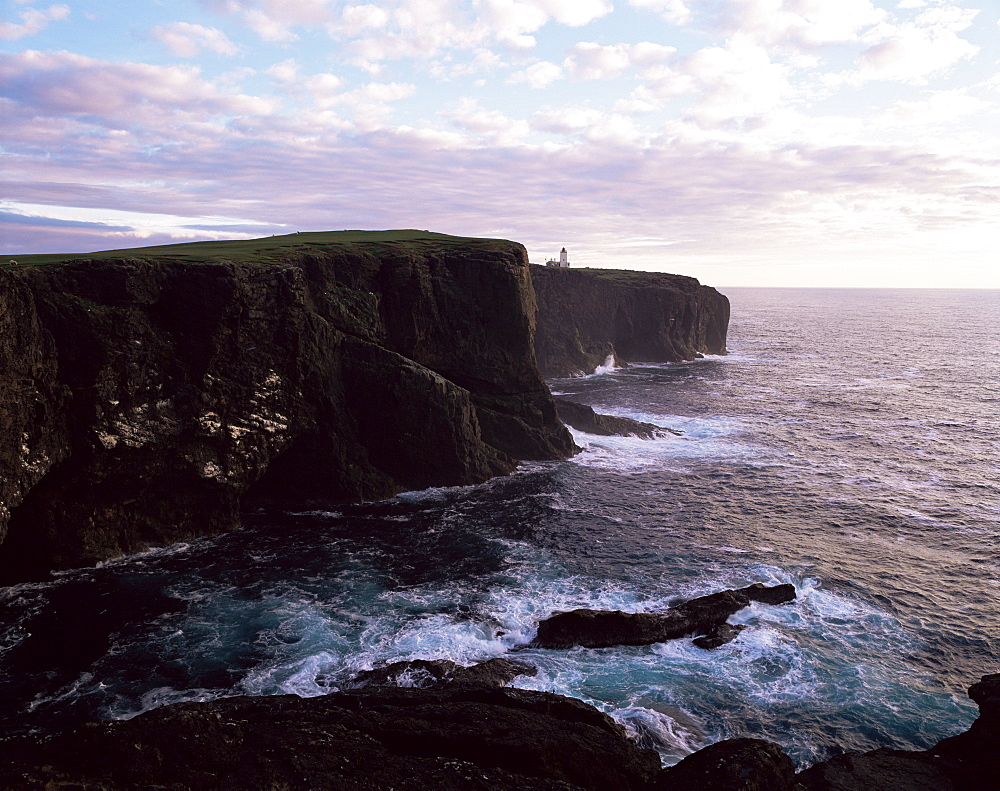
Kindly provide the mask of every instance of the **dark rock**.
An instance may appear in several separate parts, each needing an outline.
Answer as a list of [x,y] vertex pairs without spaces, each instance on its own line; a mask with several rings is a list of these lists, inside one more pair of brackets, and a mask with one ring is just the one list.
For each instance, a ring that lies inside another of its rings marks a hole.
[[799,774],[799,781],[809,791],[867,791],[950,791],[954,791],[955,787],[946,772],[929,757],[916,753],[882,748],[862,754],[846,753],[816,765]]
[[794,601],[796,597],[794,585],[786,583],[773,586],[767,586],[761,583],[756,583],[750,586],[737,590],[736,592],[745,595],[749,600],[772,605],[776,605]]
[[539,623],[538,635],[532,643],[538,647],[561,649],[579,645],[586,647],[607,647],[617,645],[644,645],[687,636],[712,633],[725,622],[727,618],[753,601],[775,604],[795,600],[795,588],[789,584],[768,587],[757,583],[742,589],[724,591],[697,598],[661,613],[631,613],[582,609],[557,613]]
[[777,744],[761,740],[744,738],[721,741],[689,755],[673,767],[661,770],[651,787],[651,791],[797,791],[794,763]]
[[375,686],[392,686],[422,688],[463,687],[489,688],[506,686],[515,678],[522,675],[536,676],[537,670],[534,666],[504,658],[494,658],[468,668],[448,660],[417,660],[397,662],[383,667],[359,673],[352,681],[352,686],[362,687]]
[[810,767],[799,774],[799,780],[808,791],[855,791],[867,789],[878,791],[997,791],[1000,787],[1000,673],[984,677],[969,688],[969,696],[980,706],[980,715],[968,731],[945,739],[927,751],[905,751],[880,749],[864,753],[845,753]]
[[708,650],[712,650],[730,642],[736,638],[746,627],[745,625],[738,625],[723,623],[711,629],[706,635],[696,638],[691,642],[697,647]]
[[681,435],[683,432],[623,417],[610,416],[596,413],[592,407],[562,398],[554,398],[558,415],[562,422],[580,431],[587,433],[607,436],[611,435],[634,436],[650,439],[673,435]]
[[694,278],[666,274],[608,270],[561,269],[532,265],[531,274],[537,302],[535,350],[539,367],[547,378],[591,373],[612,354],[617,361],[672,362],[695,359],[703,353],[724,354],[730,309],[728,299],[710,287],[700,285]]
[[8,789],[84,787],[106,789],[284,789],[358,791],[441,789],[445,791],[534,789],[625,791],[644,788],[659,769],[659,757],[628,742],[622,728],[591,706],[550,693],[503,689],[456,690],[376,689],[305,699],[292,696],[240,698],[167,706],[123,722],[92,724],[43,739],[23,737],[0,744],[0,787]]
[[565,459],[575,450],[535,364],[532,349],[534,304],[525,248],[512,242],[464,239],[414,232],[399,239],[310,244],[303,234],[288,242],[259,240],[272,248],[232,261],[223,242],[196,260],[169,248],[149,248],[135,259],[105,255],[0,271],[0,581],[12,582],[237,527],[245,503],[302,504],[380,499],[405,489],[476,483],[513,470],[519,459]]

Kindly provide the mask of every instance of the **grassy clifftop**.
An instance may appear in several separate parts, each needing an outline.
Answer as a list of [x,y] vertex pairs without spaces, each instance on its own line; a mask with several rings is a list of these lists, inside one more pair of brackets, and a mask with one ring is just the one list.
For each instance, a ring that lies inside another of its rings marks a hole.
[[307,253],[322,246],[328,249],[330,245],[360,247],[375,254],[383,244],[392,243],[397,251],[402,247],[412,247],[413,251],[423,253],[436,248],[475,244],[491,249],[510,244],[504,240],[463,237],[412,229],[369,231],[353,230],[297,233],[244,240],[210,241],[184,243],[83,253],[65,253],[10,256],[16,264],[4,262],[1,266],[31,266],[80,260],[153,259],[201,262],[224,260],[240,263],[275,262],[291,254]]

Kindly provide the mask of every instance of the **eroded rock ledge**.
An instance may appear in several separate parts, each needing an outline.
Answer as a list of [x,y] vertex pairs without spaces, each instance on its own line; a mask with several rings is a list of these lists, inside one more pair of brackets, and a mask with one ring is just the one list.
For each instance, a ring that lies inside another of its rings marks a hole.
[[554,398],[559,418],[566,424],[582,432],[606,436],[616,435],[623,436],[634,436],[646,439],[654,439],[671,435],[680,436],[683,432],[654,424],[628,418],[597,413],[592,407],[564,398]]

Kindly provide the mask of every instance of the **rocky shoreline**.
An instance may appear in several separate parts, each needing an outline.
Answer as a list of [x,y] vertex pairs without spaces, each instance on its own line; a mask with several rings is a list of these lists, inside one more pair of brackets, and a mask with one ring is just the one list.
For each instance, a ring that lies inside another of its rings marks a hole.
[[[339,692],[307,699],[295,696],[235,697],[163,706],[126,721],[88,723],[76,729],[42,736],[26,735],[0,741],[0,787],[7,789],[168,789],[172,791],[292,789],[494,791],[555,789],[559,791],[987,791],[1000,787],[1000,674],[987,676],[968,690],[981,714],[967,732],[945,739],[927,751],[882,750],[838,755],[799,772],[778,744],[751,738],[729,739],[701,749],[669,768],[662,768],[656,751],[641,748],[615,720],[582,701],[547,692],[509,688],[516,677],[536,674],[536,667],[516,659],[496,658],[468,668],[442,659],[399,662],[359,673]],[[555,614],[541,622],[535,645],[562,651],[578,646],[635,645],[693,636],[716,637],[730,615],[754,601],[777,606],[795,598],[793,585],[754,585],[695,598],[660,613],[622,613],[579,610]]]
[[[133,256],[105,254],[0,271],[0,551],[0,582],[16,582],[197,536],[233,530],[247,504],[354,502],[385,497],[404,489],[474,483],[512,471],[520,459],[563,459],[576,450],[563,422],[584,431],[658,438],[677,431],[596,413],[586,405],[552,399],[542,378],[592,370],[606,359],[672,361],[724,353],[729,301],[688,277],[529,268],[523,246],[498,240],[471,240],[421,232],[392,232],[389,236],[305,234],[288,241],[253,240],[243,250],[186,244]],[[400,663],[360,673],[339,692],[320,697],[236,697],[164,706],[126,721],[88,723],[73,730],[0,739],[0,789],[455,789],[860,791],[988,791],[999,787],[1000,675],[987,676],[968,690],[982,712],[972,728],[925,751],[882,750],[836,756],[799,772],[777,744],[737,738],[703,748],[667,770],[612,719],[580,700],[508,686],[536,668],[512,659],[497,659],[469,668],[434,660]],[[728,617],[752,601],[778,605],[795,597],[792,586],[753,586],[697,598],[656,614],[585,610],[557,613],[540,624],[534,646],[546,650],[604,650],[684,638],[709,651],[740,635]],[[44,634],[44,648],[106,651],[83,623]]]
[[774,743],[756,739],[730,739],[699,750],[672,767],[662,769],[656,752],[639,748],[611,718],[583,702],[550,693],[504,687],[511,678],[532,668],[502,658],[468,669],[428,661],[370,673],[363,688],[312,698],[291,696],[241,697],[166,706],[125,721],[87,724],[78,729],[42,737],[19,737],[0,742],[0,787],[13,791],[43,789],[168,789],[172,791],[245,790],[418,791],[431,788],[447,791],[764,791],[990,791],[1000,787],[1000,674],[987,676],[968,690],[981,709],[972,728],[925,751],[878,750],[837,756],[796,773],[791,759]]

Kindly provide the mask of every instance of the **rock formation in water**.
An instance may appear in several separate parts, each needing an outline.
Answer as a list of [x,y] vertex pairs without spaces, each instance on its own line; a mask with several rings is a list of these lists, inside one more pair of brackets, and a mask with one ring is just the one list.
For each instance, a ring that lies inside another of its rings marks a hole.
[[969,730],[922,752],[884,750],[838,756],[795,775],[792,761],[773,742],[744,738],[726,740],[697,751],[673,767],[661,769],[656,752],[639,748],[613,720],[585,703],[549,693],[499,687],[518,667],[498,666],[465,676],[462,683],[448,684],[442,677],[461,672],[440,663],[441,678],[429,688],[372,687],[306,699],[293,696],[241,697],[165,706],[126,721],[94,723],[50,736],[22,736],[0,741],[0,787],[7,789],[102,789],[167,788],[177,791],[276,789],[358,791],[422,791],[429,788],[457,791],[858,791],[994,791],[1000,787],[1000,675],[988,676],[970,688],[970,695],[980,704],[981,715]]
[[355,501],[385,497],[404,489],[476,483],[512,470],[519,459],[563,459],[575,449],[533,360],[534,303],[525,249],[510,241],[465,239],[421,232],[299,234],[244,243],[203,243],[100,254],[55,263],[29,256],[0,274],[0,581],[20,580],[235,527],[243,502]]
[[617,361],[672,362],[694,359],[704,354],[725,354],[729,315],[729,299],[712,288],[703,286],[694,278],[677,275],[609,270],[565,269],[532,265],[531,272],[538,307],[535,349],[539,367],[546,377],[557,377],[591,373],[612,354]]
[[606,415],[595,412],[592,407],[563,398],[554,398],[558,415],[565,424],[585,433],[607,436],[615,435],[639,437],[645,439],[652,439],[672,435],[681,436],[683,432],[649,423],[622,417]]
[[554,614],[540,623],[533,645],[543,648],[563,649],[578,646],[597,648],[625,645],[646,645],[693,635],[705,635],[698,645],[704,648],[716,648],[736,637],[742,627],[727,624],[726,619],[753,601],[775,604],[793,601],[796,595],[794,585],[788,584],[767,587],[759,582],[741,589],[728,590],[696,598],[660,613],[633,613],[579,609]]

